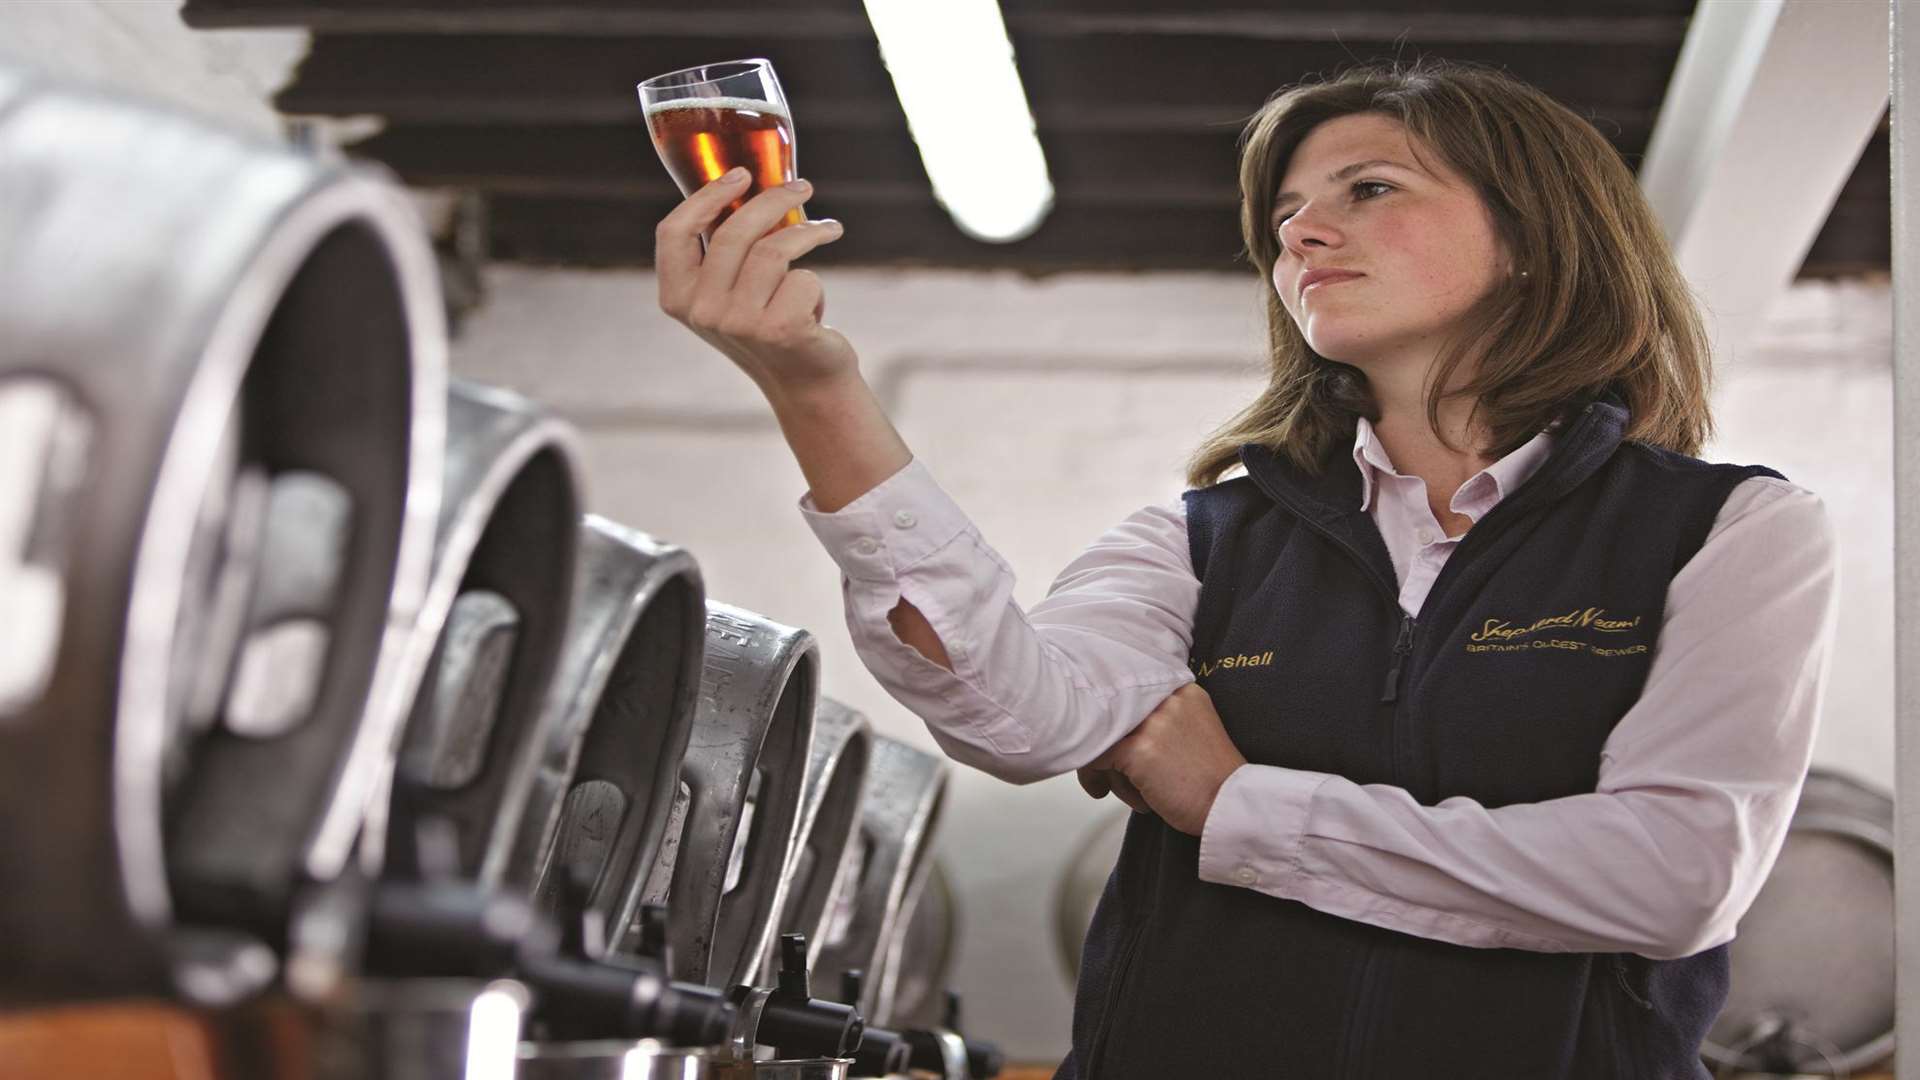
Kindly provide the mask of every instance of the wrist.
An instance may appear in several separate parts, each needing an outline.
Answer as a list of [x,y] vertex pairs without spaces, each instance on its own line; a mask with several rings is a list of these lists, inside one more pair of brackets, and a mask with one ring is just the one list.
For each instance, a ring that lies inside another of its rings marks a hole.
[[843,414],[850,408],[876,400],[870,387],[857,370],[847,374],[798,379],[769,380],[758,384],[761,392],[777,415],[787,415],[815,417]]
[[814,505],[822,513],[834,513],[906,466],[913,457],[881,408],[877,398],[858,373],[843,377],[829,377],[803,382],[786,381],[762,387],[783,434],[807,482]]

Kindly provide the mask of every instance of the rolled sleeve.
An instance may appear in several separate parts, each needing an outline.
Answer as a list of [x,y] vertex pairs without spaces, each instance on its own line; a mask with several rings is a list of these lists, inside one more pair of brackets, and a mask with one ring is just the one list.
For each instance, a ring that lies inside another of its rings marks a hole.
[[1300,847],[1307,828],[1314,793],[1332,777],[1328,774],[1246,763],[1235,770],[1222,785],[1203,825],[1198,865],[1201,880],[1255,889],[1280,887],[1285,880],[1301,873]]
[[819,512],[809,493],[798,502],[802,516],[828,554],[850,580],[886,584],[972,528],[966,514],[942,491],[920,460],[916,459],[842,509],[831,513]]
[[[1045,599],[1026,612],[1014,599],[1015,574],[917,459],[845,507],[827,514],[802,497],[799,511],[842,573],[847,629],[863,663],[887,692],[922,719],[948,756],[1013,782],[1035,781],[1080,767],[1119,740],[1170,693],[1193,679],[1186,662],[1198,589],[1186,547],[1184,514],[1176,503],[1143,509],[1101,536],[1058,576]],[[952,670],[935,663],[898,638],[888,617],[903,599],[919,611],[939,638]]]

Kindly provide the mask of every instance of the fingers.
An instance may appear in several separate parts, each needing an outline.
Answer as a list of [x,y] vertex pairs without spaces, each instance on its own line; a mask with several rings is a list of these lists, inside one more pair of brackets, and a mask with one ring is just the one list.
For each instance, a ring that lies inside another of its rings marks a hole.
[[714,220],[746,188],[747,170],[738,167],[695,192],[662,219],[656,228],[655,261],[662,309],[677,319],[684,320],[703,260],[700,238]]
[[[729,316],[736,318],[749,312],[755,319],[791,277],[787,272],[792,262],[809,251],[840,238],[844,231],[838,221],[822,220],[783,229],[763,237],[752,246],[732,290]],[[800,313],[810,313],[819,299],[818,295],[807,298]]]
[[1090,765],[1076,771],[1076,777],[1082,788],[1094,799],[1102,798],[1111,792],[1135,812],[1152,813],[1151,808],[1132,782],[1117,769],[1101,768]]
[[1108,779],[1109,774],[1104,770],[1098,770],[1087,766],[1076,771],[1077,780],[1085,792],[1094,799],[1104,798],[1111,789]]
[[748,253],[759,240],[775,229],[787,214],[802,205],[810,196],[813,188],[804,181],[793,181],[804,186],[798,190],[790,184],[764,190],[749,200],[712,234],[695,286],[695,308],[696,314],[702,302],[716,296],[723,296],[732,289]]
[[765,321],[776,335],[798,337],[820,325],[825,309],[824,290],[817,275],[807,270],[794,270],[787,273],[781,285],[765,309]]
[[1134,811],[1141,813],[1153,813],[1152,808],[1134,785],[1123,774],[1115,773],[1110,776],[1113,793]]

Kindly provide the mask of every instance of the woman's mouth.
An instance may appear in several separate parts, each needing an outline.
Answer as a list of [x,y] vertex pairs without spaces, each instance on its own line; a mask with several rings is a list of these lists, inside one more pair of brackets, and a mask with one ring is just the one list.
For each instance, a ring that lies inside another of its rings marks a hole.
[[1326,287],[1353,280],[1365,275],[1346,272],[1311,275],[1301,291],[1302,298],[1314,289]]

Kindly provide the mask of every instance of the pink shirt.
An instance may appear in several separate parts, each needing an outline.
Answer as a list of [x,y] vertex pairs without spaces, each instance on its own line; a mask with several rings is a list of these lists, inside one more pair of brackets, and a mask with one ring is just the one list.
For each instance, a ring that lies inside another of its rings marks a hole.
[[[1547,951],[1631,951],[1655,958],[1683,957],[1728,941],[1777,857],[1810,760],[1834,617],[1837,571],[1832,527],[1818,497],[1787,482],[1753,477],[1733,490],[1700,552],[1673,579],[1646,686],[1604,744],[1595,793],[1490,809],[1462,796],[1423,806],[1398,786],[1355,784],[1338,775],[1251,764],[1237,769],[1220,789],[1201,836],[1200,878],[1298,901],[1331,914],[1454,944]],[[1102,535],[1057,576],[1046,598],[1024,611],[1012,600],[1013,572],[916,460],[837,513],[821,514],[803,497],[800,510],[842,572],[847,623],[859,656],[889,693],[921,718],[952,758],[1016,783],[1076,770],[1126,735],[1171,692],[1194,680],[1187,663],[1197,593],[1181,501],[1141,509]],[[1398,474],[1364,419],[1353,449],[1366,503],[1390,550],[1404,610],[1415,615],[1453,547],[1429,509],[1422,480]],[[1550,455],[1552,435],[1544,433],[1462,484],[1450,507],[1476,522]],[[955,670],[936,665],[894,636],[886,615],[904,596],[937,630]]]

